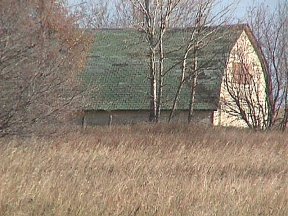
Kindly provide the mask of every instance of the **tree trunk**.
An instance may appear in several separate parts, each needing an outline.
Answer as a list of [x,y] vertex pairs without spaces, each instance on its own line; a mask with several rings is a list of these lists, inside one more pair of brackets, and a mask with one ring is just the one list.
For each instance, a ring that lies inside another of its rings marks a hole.
[[150,51],[150,78],[149,76],[150,82],[150,111],[149,120],[150,122],[154,122],[156,121],[157,109],[157,87],[156,70],[155,63],[156,59],[155,50],[151,48]]
[[175,111],[177,106],[178,101],[181,91],[183,85],[185,80],[186,67],[187,63],[187,58],[189,51],[188,49],[184,56],[182,64],[181,79],[179,85],[177,89],[176,94],[173,100],[173,103],[171,111],[169,115],[169,116],[168,122],[172,122],[171,121],[174,116]]
[[197,49],[195,46],[194,49],[192,64],[191,84],[190,98],[189,103],[188,121],[188,123],[191,123],[193,115],[194,110],[195,98],[196,89],[198,76],[197,59]]
[[158,122],[160,118],[161,111],[162,95],[163,86],[164,70],[164,57],[163,40],[163,35],[164,34],[160,33],[161,34],[159,40],[159,65],[158,78],[157,101],[156,118],[156,122]]

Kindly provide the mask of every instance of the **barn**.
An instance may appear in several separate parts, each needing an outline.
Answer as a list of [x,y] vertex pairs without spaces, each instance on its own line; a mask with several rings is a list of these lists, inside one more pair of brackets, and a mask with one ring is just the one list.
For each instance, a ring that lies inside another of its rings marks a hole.
[[[83,104],[83,115],[81,120],[82,124],[87,125],[130,124],[149,121],[149,100],[151,96],[149,89],[149,52],[145,36],[142,32],[134,29],[102,29],[95,31],[95,40],[88,62],[86,70],[82,77],[84,84],[88,90],[85,96]],[[243,60],[253,66],[249,67],[249,80],[255,79],[257,83],[257,95],[250,94],[251,101],[255,101],[252,97],[257,97],[256,103],[265,103],[265,81],[264,77],[265,61],[263,56],[257,45],[257,41],[248,25],[233,25],[227,26],[207,27],[207,32],[212,32],[205,37],[205,44],[197,53],[197,63],[199,70],[197,77],[197,84],[195,88],[195,95],[193,117],[193,121],[212,125],[246,127],[249,120],[237,113],[239,105],[229,90],[229,83],[245,91],[252,81],[243,83],[240,77],[247,72],[239,67]],[[165,67],[166,73],[164,79],[160,122],[166,122],[171,111],[177,88],[179,84],[181,75],[181,60],[187,39],[192,29],[172,29],[166,34],[164,42],[165,56]],[[172,120],[174,122],[187,122],[191,84],[188,82],[183,84],[179,97],[175,114]],[[265,112],[254,113],[258,118],[265,118]]]

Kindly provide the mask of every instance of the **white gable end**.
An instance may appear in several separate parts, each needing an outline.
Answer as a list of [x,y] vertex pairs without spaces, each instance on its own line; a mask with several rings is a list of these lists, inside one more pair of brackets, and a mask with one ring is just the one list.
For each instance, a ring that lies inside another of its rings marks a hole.
[[251,124],[262,124],[266,115],[265,98],[266,100],[264,74],[259,57],[253,45],[246,32],[244,30],[230,52],[226,70],[223,77],[221,86],[219,108],[214,114],[213,124],[215,125],[239,127],[247,127]]

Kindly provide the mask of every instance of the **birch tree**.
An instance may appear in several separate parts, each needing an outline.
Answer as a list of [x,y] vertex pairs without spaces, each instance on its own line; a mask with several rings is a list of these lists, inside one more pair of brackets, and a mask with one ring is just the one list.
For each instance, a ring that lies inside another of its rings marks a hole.
[[[222,25],[229,23],[228,20],[233,12],[233,8],[236,4],[236,2],[232,2],[217,12],[213,12],[213,8],[220,2],[212,0],[208,1],[197,1],[192,4],[186,4],[190,11],[190,15],[188,19],[180,19],[185,25],[192,26],[192,28],[188,29],[189,35],[185,40],[185,44],[181,49],[185,51],[182,55],[181,64],[181,75],[180,80],[173,102],[172,108],[169,117],[169,121],[171,121],[174,115],[182,88],[185,83],[190,82],[190,95],[188,116],[187,119],[189,124],[192,120],[195,102],[196,89],[198,80],[198,76],[201,71],[208,67],[207,62],[213,60],[213,57],[203,56],[207,59],[199,65],[198,55],[199,51],[200,51],[210,44],[226,36],[227,35],[220,35],[216,37],[212,37],[218,32]],[[212,28],[208,28],[212,26]]]
[[173,16],[174,17],[178,5],[180,4],[181,0],[169,0],[165,1],[151,0],[129,0],[130,6],[133,12],[132,14],[134,18],[134,23],[140,31],[144,32],[147,44],[149,48],[149,69],[150,91],[150,113],[149,120],[152,122],[158,122],[161,114],[162,93],[163,87],[163,81],[165,73],[164,68],[164,58],[165,60],[164,52],[165,54],[163,43],[164,37],[167,31],[170,27],[170,23]]
[[[171,120],[177,107],[178,98],[184,83],[189,81],[191,86],[190,93],[189,109],[189,113],[187,117],[191,123],[195,99],[195,90],[197,83],[198,64],[197,57],[197,51],[205,39],[207,37],[215,31],[215,29],[200,38],[198,37],[205,27],[213,24],[223,25],[224,16],[230,11],[232,3],[220,11],[213,14],[212,9],[220,2],[213,0],[202,1],[192,0],[167,0],[163,1],[155,0],[123,0],[118,4],[118,8],[125,12],[125,16],[130,18],[130,26],[136,28],[145,34],[146,41],[149,48],[149,58],[150,102],[150,121],[154,122],[158,122],[161,114],[161,109],[163,90],[165,83],[165,77],[172,69],[181,65],[182,70],[181,79],[174,99],[171,113],[169,119]],[[176,63],[171,68],[167,67],[165,59],[167,58],[164,43],[169,36],[169,31],[175,28],[186,28],[189,27],[193,29],[189,38],[185,38],[185,45],[179,45],[179,49],[185,50],[182,60]],[[187,61],[189,57],[189,66]]]
[[[198,73],[203,65],[199,66],[197,56],[200,49],[208,44],[208,40],[209,36],[216,32],[216,28],[208,32],[206,27],[210,25],[220,25],[226,22],[227,14],[231,12],[235,1],[220,10],[213,12],[213,9],[222,1],[212,0],[207,0],[203,1],[197,0],[119,0],[115,2],[115,7],[113,10],[113,15],[106,16],[107,21],[105,25],[92,25],[97,28],[106,27],[127,27],[136,29],[144,35],[148,50],[149,66],[149,70],[148,77],[150,85],[150,111],[149,120],[152,122],[158,122],[161,115],[161,107],[163,103],[163,87],[165,84],[165,77],[173,68],[181,66],[181,77],[173,103],[169,119],[171,120],[177,107],[179,96],[184,83],[190,83],[190,100],[187,102],[189,107],[188,122],[191,122],[194,108],[195,98],[195,91],[197,84]],[[169,31],[176,28],[186,29],[190,28],[190,36],[186,38],[185,44],[179,45],[178,50],[183,50],[182,59],[169,68],[166,63],[167,56],[166,55],[167,51],[165,46],[165,42],[169,36]],[[107,14],[107,3],[105,4],[101,1],[97,1],[97,11],[103,11],[99,14]],[[100,20],[97,13],[87,12],[95,17],[91,20]],[[92,23],[87,20],[86,23]],[[205,31],[205,35],[201,33]]]

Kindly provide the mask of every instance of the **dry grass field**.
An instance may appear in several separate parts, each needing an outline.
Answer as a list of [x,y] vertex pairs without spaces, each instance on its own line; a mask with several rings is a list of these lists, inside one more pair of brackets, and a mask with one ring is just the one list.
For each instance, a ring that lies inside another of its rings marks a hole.
[[288,216],[288,134],[273,132],[264,133],[241,130],[214,128],[207,128],[199,126],[188,127],[177,125],[159,125],[155,126],[143,125],[135,125],[106,128],[93,128],[52,138],[7,138],[0,140],[0,216],[23,215],[55,215],[59,216],[74,215],[192,215],[200,216],[207,215],[279,215]]

